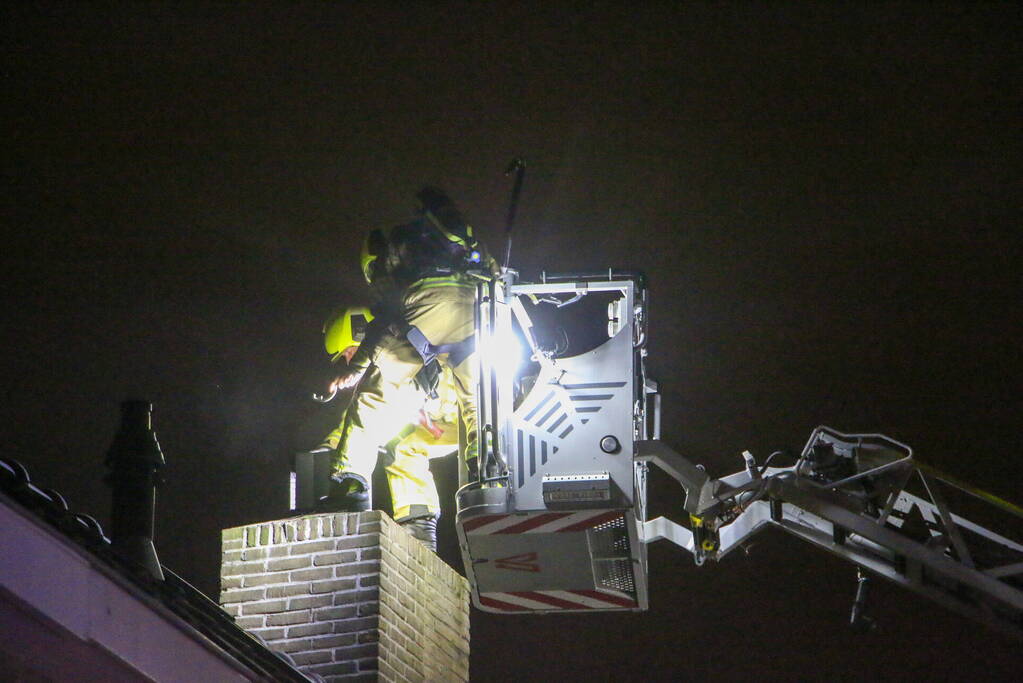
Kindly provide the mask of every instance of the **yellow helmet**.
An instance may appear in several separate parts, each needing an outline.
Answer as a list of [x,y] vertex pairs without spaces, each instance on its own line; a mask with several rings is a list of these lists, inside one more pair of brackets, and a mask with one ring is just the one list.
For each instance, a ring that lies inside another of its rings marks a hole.
[[323,329],[325,350],[333,356],[341,353],[351,346],[358,346],[365,337],[366,327],[374,317],[367,307],[350,307],[333,316],[325,322]]
[[374,229],[368,233],[364,239],[360,255],[360,262],[361,268],[367,283],[372,285],[377,270],[382,264],[381,257],[385,256],[387,248],[387,238],[382,229]]

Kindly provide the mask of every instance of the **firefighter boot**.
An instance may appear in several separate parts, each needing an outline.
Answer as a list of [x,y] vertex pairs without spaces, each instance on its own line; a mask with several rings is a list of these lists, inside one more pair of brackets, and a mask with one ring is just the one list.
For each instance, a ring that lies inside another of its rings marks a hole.
[[370,486],[365,478],[356,473],[342,471],[334,473],[331,477],[333,484],[329,498],[335,510],[342,512],[364,512],[370,510],[371,504]]
[[437,542],[436,537],[438,516],[430,514],[401,521],[399,524],[405,528],[410,534],[424,545],[430,550],[436,553],[437,549]]

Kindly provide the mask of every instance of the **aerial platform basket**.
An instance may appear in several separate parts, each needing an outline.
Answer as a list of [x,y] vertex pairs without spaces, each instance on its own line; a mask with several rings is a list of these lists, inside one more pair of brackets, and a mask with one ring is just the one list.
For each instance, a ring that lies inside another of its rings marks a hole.
[[[646,545],[663,538],[689,551],[697,564],[719,560],[771,525],[857,565],[856,594],[849,623],[865,629],[873,622],[865,612],[870,580],[882,577],[1002,632],[1023,638],[1023,509],[916,462],[909,446],[879,434],[847,434],[822,426],[815,429],[795,464],[771,464],[778,451],[759,465],[752,453],[743,452],[745,470],[717,479],[660,440],[658,386],[645,376],[647,300],[644,278],[638,273],[608,271],[544,277],[540,283],[518,283],[513,271],[478,285],[476,330],[480,381],[477,391],[481,476],[458,489],[456,527],[475,606],[495,613],[597,612],[648,608]],[[682,506],[689,528],[664,517],[646,519],[646,475],[651,463],[682,485]],[[529,346],[528,362],[522,362],[517,344]]]
[[[873,622],[865,611],[870,580],[882,577],[1003,632],[1023,639],[1023,509],[916,462],[909,446],[879,434],[848,434],[818,426],[795,464],[771,464],[778,451],[759,465],[752,453],[743,452],[745,470],[719,479],[660,441],[659,394],[645,371],[648,303],[644,278],[638,273],[611,271],[543,277],[540,283],[519,283],[513,271],[478,285],[476,330],[480,381],[477,391],[481,476],[458,489],[456,527],[475,606],[495,613],[529,613],[640,610],[648,608],[646,545],[663,538],[689,551],[698,565],[719,560],[771,525],[857,565],[856,595],[849,623],[865,629]],[[646,519],[646,475],[651,463],[682,485],[681,507],[689,528],[664,517]],[[528,362],[522,362],[517,344],[528,345]]]
[[[458,493],[457,531],[476,607],[491,612],[549,612],[639,610],[647,608],[646,556],[637,521],[645,517],[645,465],[634,460],[634,441],[649,438],[647,423],[648,388],[643,365],[644,358],[646,290],[639,273],[608,272],[544,277],[542,283],[516,283],[513,275],[480,284],[478,294],[479,403],[481,456],[493,477],[464,485]],[[571,325],[573,315],[589,323]],[[528,361],[517,347],[528,347]],[[572,340],[563,332],[571,327]]]

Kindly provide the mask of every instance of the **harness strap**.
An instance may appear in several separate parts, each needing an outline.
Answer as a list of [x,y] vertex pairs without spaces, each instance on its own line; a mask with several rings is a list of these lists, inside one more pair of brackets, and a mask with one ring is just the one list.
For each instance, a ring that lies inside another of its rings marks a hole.
[[410,343],[422,357],[424,364],[428,364],[441,354],[447,353],[450,367],[456,367],[475,351],[475,336],[470,336],[458,342],[438,345],[432,344],[416,326],[409,326],[406,337]]

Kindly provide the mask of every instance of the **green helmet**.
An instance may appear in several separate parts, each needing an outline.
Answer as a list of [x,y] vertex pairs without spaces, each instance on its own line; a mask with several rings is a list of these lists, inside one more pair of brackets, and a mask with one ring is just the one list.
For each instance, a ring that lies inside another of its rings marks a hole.
[[347,348],[359,345],[365,337],[367,324],[375,318],[367,307],[350,307],[333,316],[325,322],[323,329],[325,350],[333,356],[344,352]]

